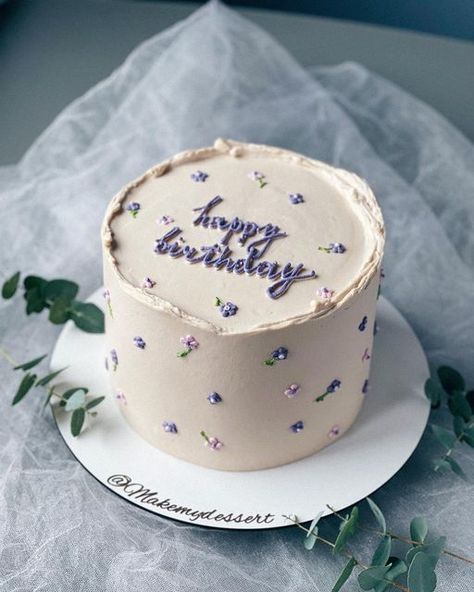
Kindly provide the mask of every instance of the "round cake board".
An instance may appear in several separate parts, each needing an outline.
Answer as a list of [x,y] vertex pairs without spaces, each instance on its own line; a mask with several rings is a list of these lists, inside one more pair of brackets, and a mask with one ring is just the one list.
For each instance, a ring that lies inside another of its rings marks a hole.
[[[116,401],[110,393],[97,409],[98,414],[76,439],[70,434],[70,415],[58,406],[52,408],[61,435],[72,453],[87,471],[111,491],[137,506],[165,517],[193,524],[216,528],[237,529],[265,529],[288,526],[293,523],[284,516],[294,516],[301,522],[312,520],[321,510],[326,515],[331,513],[326,504],[339,511],[374,492],[400,469],[414,451],[426,426],[430,405],[423,392],[423,385],[430,372],[424,353],[412,329],[395,307],[382,297],[378,302],[377,321],[380,329],[375,339],[369,390],[361,412],[350,430],[337,441],[311,457],[277,468],[246,472],[225,472],[199,467],[173,457],[154,448],[131,429],[121,415]],[[57,340],[51,363],[52,371],[67,366],[63,376],[67,388],[86,385],[94,395],[109,394],[107,373],[104,364],[105,352],[104,336],[84,333],[68,322]],[[99,290],[89,300],[103,307],[103,299]]]

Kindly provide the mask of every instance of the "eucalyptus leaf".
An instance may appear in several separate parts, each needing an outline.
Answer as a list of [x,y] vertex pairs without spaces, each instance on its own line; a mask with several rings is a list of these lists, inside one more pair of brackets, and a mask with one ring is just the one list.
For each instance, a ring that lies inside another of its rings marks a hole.
[[405,573],[408,569],[404,561],[396,557],[390,557],[388,561],[392,566],[385,576],[385,581],[381,582],[374,587],[374,592],[385,592],[385,590],[391,586],[390,582],[396,581],[396,578]]
[[436,589],[437,579],[431,561],[424,553],[417,553],[415,556],[408,570],[407,584],[411,592],[432,592]]
[[391,552],[392,540],[390,536],[384,536],[381,540],[378,546],[375,551],[371,562],[371,566],[384,566],[387,562]]
[[430,401],[432,408],[437,408],[440,406],[442,398],[443,390],[439,384],[432,378],[428,378],[425,383],[424,390],[425,394]]
[[465,433],[463,437],[463,442],[466,442],[469,446],[474,447],[474,427],[470,427],[465,429]]
[[453,391],[453,392],[448,401],[448,405],[449,409],[454,416],[458,416],[462,417],[465,421],[469,421],[472,414],[470,405],[465,396],[463,392],[457,391]]
[[33,386],[37,378],[36,374],[27,373],[23,378],[12,401],[12,405],[16,405],[19,401],[20,402]]
[[53,386],[49,388],[47,397],[46,398],[43,408],[46,408],[48,404],[49,404],[51,399],[54,394],[54,386]]
[[47,385],[66,369],[66,367],[50,373],[37,381],[35,386],[45,386]]
[[15,274],[5,281],[2,287],[1,294],[4,299],[8,299],[12,298],[15,294],[17,290],[20,277],[20,272],[16,272]]
[[69,397],[66,403],[65,408],[66,411],[73,411],[79,408],[84,406],[85,402],[85,394],[82,390],[78,390]]
[[95,398],[88,402],[85,407],[88,410],[100,404],[105,398],[105,396],[102,396]]
[[319,527],[315,526],[310,529],[305,538],[303,543],[305,548],[308,550],[312,550],[317,540],[318,532],[318,528]]
[[60,406],[66,406],[67,401],[78,391],[82,391],[85,396],[88,392],[88,389],[83,387],[76,387],[78,388],[73,388],[66,391],[62,394],[62,399],[64,399],[60,402]]
[[446,457],[446,461],[450,466],[453,472],[465,480],[467,480],[467,476],[460,465],[450,456]]
[[32,313],[39,313],[46,307],[46,303],[41,293],[41,289],[39,287],[35,287],[30,289],[25,293],[25,297],[27,302],[26,310],[26,314],[29,315]]
[[73,411],[71,418],[71,422],[70,426],[72,435],[75,437],[79,435],[83,426],[85,417],[85,412],[84,408],[78,408]]
[[440,537],[431,543],[417,546],[409,550],[406,556],[406,562],[409,567],[417,554],[422,553],[428,557],[432,565],[433,570],[434,569],[444,548],[446,541],[446,537]]
[[43,289],[43,292],[46,299],[51,300],[55,300],[59,298],[63,299],[70,303],[76,296],[79,290],[79,287],[76,283],[69,280],[60,279],[56,279],[46,283]]
[[331,592],[339,592],[347,581],[351,575],[355,566],[357,565],[357,561],[352,557],[351,557],[343,569],[338,579],[331,590]]
[[451,467],[447,461],[443,458],[439,459],[436,459],[432,461],[433,463],[433,467],[436,472],[444,473],[450,471]]
[[333,550],[334,553],[339,553],[345,548],[346,544],[350,537],[354,535],[357,529],[358,518],[359,512],[357,506],[354,506],[348,519],[343,522],[341,529],[336,539]]
[[450,431],[440,426],[431,423],[431,428],[434,435],[439,442],[447,449],[449,449],[453,447],[456,441],[455,435]]
[[428,525],[426,519],[423,517],[416,517],[411,520],[410,527],[410,536],[413,541],[420,543],[424,543],[426,537],[428,533]]
[[471,412],[474,413],[474,390],[471,390],[466,393],[466,398],[471,408]]
[[97,306],[91,303],[82,303],[74,300],[71,305],[71,318],[78,328],[86,332],[93,333],[104,333],[104,314]]
[[377,522],[381,528],[383,533],[385,534],[386,532],[386,521],[384,516],[382,512],[378,506],[370,498],[366,498],[366,500]]
[[13,370],[22,370],[26,371],[31,369],[43,361],[47,356],[47,354],[43,355],[23,364],[14,367]]
[[38,276],[34,276],[30,275],[26,277],[25,278],[23,284],[26,291],[28,291],[35,288],[39,288],[41,292],[47,283],[47,281],[42,278]]
[[465,429],[466,425],[462,417],[458,416],[454,416],[453,419],[453,429],[455,433],[458,438],[461,438]]
[[464,379],[460,373],[452,367],[446,366],[440,366],[437,371],[439,379],[445,391],[450,394],[454,391],[465,391],[465,383]]
[[359,586],[364,590],[372,590],[378,583],[383,582],[387,573],[390,569],[392,565],[388,565],[384,566],[380,566],[370,567],[364,570],[359,573],[358,578]]
[[51,304],[49,312],[49,320],[54,324],[64,324],[69,318],[70,306],[70,302],[66,299],[61,297],[57,299]]

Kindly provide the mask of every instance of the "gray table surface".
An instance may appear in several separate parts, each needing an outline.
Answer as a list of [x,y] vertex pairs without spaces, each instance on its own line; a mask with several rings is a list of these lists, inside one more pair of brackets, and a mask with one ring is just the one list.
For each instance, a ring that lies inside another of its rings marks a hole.
[[[0,25],[0,165],[17,162],[31,143],[66,105],[112,72],[137,44],[190,14],[199,4],[194,3],[150,2],[115,0],[18,0],[5,9]],[[242,9],[238,10],[272,34],[304,65],[330,65],[349,60],[357,61],[394,82],[437,109],[470,138],[474,138],[473,98],[474,94],[474,43],[374,26],[294,14],[286,14],[266,10]]]

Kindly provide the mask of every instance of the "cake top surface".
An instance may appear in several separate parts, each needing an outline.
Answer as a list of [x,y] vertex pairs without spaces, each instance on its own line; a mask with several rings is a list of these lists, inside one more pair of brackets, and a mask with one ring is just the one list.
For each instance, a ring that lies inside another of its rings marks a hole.
[[108,208],[103,225],[103,245],[123,289],[146,304],[180,317],[190,325],[224,334],[239,334],[279,328],[327,314],[366,286],[379,266],[383,251],[384,227],[380,210],[368,185],[354,174],[279,148],[218,139],[212,147],[183,152],[154,167],[115,196]]

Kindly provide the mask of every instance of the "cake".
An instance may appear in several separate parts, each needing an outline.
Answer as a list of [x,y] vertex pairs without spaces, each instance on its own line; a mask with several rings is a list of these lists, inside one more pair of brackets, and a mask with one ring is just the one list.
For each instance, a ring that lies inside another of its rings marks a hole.
[[107,360],[113,396],[130,427],[157,449],[189,462],[218,470],[256,470],[282,465],[309,456],[342,437],[354,422],[367,393],[384,239],[384,226],[379,207],[369,186],[355,174],[280,148],[218,139],[212,147],[185,151],[157,165],[119,192],[109,204],[102,227]]

